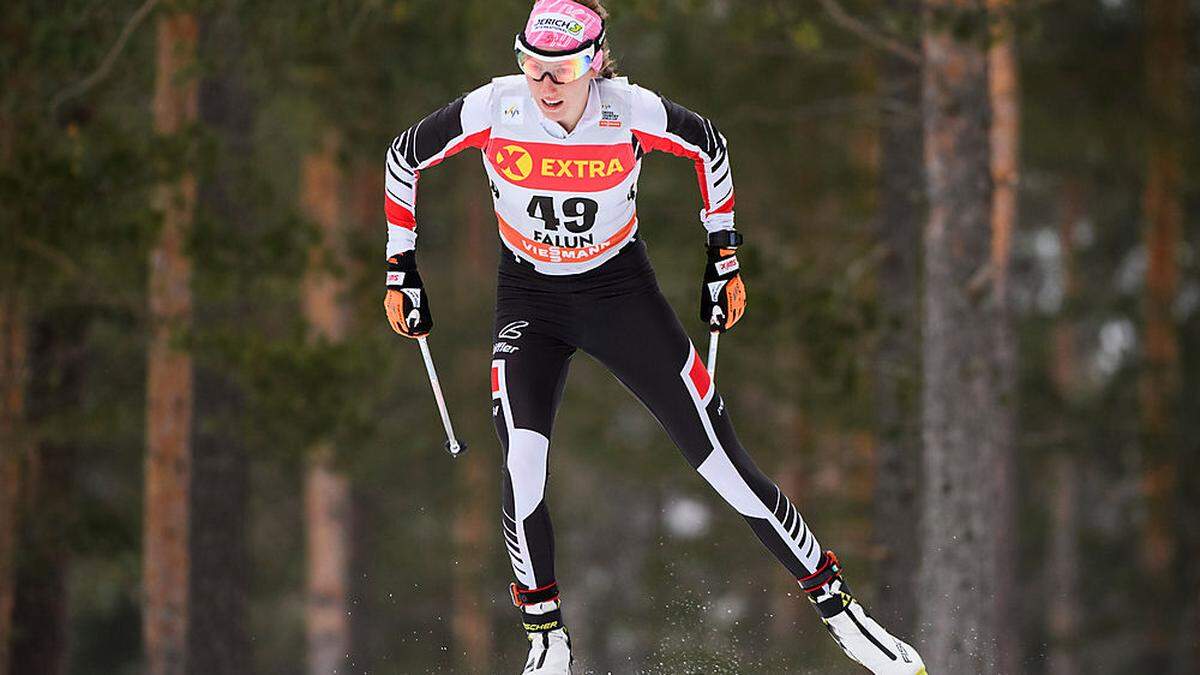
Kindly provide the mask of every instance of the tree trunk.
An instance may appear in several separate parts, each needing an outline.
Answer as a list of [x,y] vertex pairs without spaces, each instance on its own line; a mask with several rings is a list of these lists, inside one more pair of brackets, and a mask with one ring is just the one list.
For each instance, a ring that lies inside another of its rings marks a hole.
[[1161,609],[1147,614],[1147,670],[1166,671],[1175,609],[1180,606],[1174,575],[1177,566],[1176,507],[1178,447],[1176,409],[1180,387],[1180,359],[1177,329],[1172,312],[1179,282],[1178,254],[1183,228],[1183,184],[1182,151],[1186,125],[1186,48],[1187,6],[1185,0],[1149,0],[1146,4],[1146,70],[1149,119],[1147,179],[1143,198],[1144,222],[1143,238],[1147,256],[1145,294],[1143,300],[1143,367],[1140,385],[1141,417],[1144,448],[1142,485],[1145,513],[1141,563],[1149,599]]
[[[994,189],[991,207],[991,291],[994,308],[993,328],[995,332],[994,371],[997,381],[999,406],[992,412],[994,452],[990,470],[998,484],[993,505],[996,512],[996,566],[1000,589],[1015,587],[1017,576],[1018,527],[1016,521],[1016,468],[1015,447],[1017,380],[1017,344],[1010,314],[1009,273],[1012,243],[1018,225],[1020,169],[1020,103],[1013,0],[987,0],[991,33],[988,61],[989,93],[992,115],[990,134],[991,168]],[[998,624],[1003,630],[996,636],[999,660],[997,672],[1016,674],[1020,671],[1020,621],[1015,592],[998,592],[995,598]]]
[[1005,547],[1011,543],[1013,522],[1006,508],[1012,487],[1007,475],[1012,440],[1004,427],[1009,423],[1011,401],[1003,397],[1005,382],[996,357],[1004,314],[1001,296],[993,290],[1003,271],[992,269],[992,185],[989,146],[989,93],[987,73],[987,13],[980,1],[927,0],[923,46],[924,60],[923,99],[929,217],[924,235],[923,402],[924,478],[918,595],[921,599],[922,652],[932,673],[1004,673],[1001,651],[1010,642],[1002,598],[1015,587],[1004,575]]
[[[390,617],[394,607],[376,593],[378,581],[368,573],[375,553],[366,534],[375,531],[388,516],[371,507],[375,496],[352,485],[350,496],[350,547],[348,596],[354,605],[349,625],[351,663],[372,663],[381,656],[375,648],[380,644],[372,639],[380,623]],[[379,196],[384,191],[384,176],[374,156],[356,156],[348,173],[348,179],[343,191],[347,215],[347,241],[376,241],[379,233]],[[383,268],[381,258],[370,258],[360,262],[355,256],[347,256],[345,268],[349,285],[359,288],[365,279],[378,283],[379,273]],[[365,314],[364,320],[370,325],[383,319],[383,312]],[[379,287],[380,298],[384,290]]]
[[[1049,541],[1046,547],[1046,620],[1048,636],[1046,675],[1080,675],[1080,665],[1078,649],[1080,621],[1082,610],[1080,591],[1080,570],[1079,463],[1076,457],[1073,429],[1069,425],[1070,414],[1064,414],[1057,426],[1064,438],[1069,439],[1066,449],[1056,452],[1049,460],[1048,505],[1050,513]],[[1052,349],[1051,378],[1065,409],[1069,411],[1081,393],[1081,385],[1074,311],[1079,285],[1073,253],[1076,225],[1082,217],[1083,198],[1078,181],[1070,180],[1062,191],[1065,206],[1059,234],[1064,293],[1063,308],[1052,332]]]
[[338,157],[340,142],[337,133],[330,131],[321,140],[321,149],[305,157],[302,168],[302,212],[319,226],[321,239],[309,250],[309,266],[303,282],[303,308],[312,339],[338,343],[344,339],[348,321],[348,314],[342,298],[346,288],[345,280],[338,273],[346,261],[344,238],[344,215],[341,200],[342,180]]
[[[196,399],[190,529],[191,564],[187,669],[195,675],[214,673],[244,673],[251,672],[248,615],[250,561],[247,543],[248,462],[240,435],[245,398],[231,376],[216,365],[198,358],[195,376]],[[254,230],[251,205],[238,188],[238,162],[252,153],[253,103],[238,70],[243,64],[243,40],[236,12],[226,7],[203,18],[199,50],[212,66],[199,85],[199,113],[201,121],[220,145],[212,171],[200,179],[199,206],[212,220],[215,233]],[[242,330],[253,309],[245,298],[224,299],[220,297],[197,301],[195,322],[209,330]]]
[[990,131],[991,170],[994,187],[992,206],[992,237],[991,258],[994,294],[1001,299],[1001,308],[1007,310],[1007,280],[1012,240],[1017,222],[1019,177],[1020,121],[1019,78],[1011,0],[987,0],[992,36],[988,57],[989,94],[992,116]]
[[[493,657],[488,597],[494,597],[483,588],[487,557],[492,548],[488,543],[491,532],[491,519],[493,500],[489,499],[491,480],[491,458],[482,454],[474,454],[464,458],[457,468],[458,496],[453,526],[456,564],[452,591],[454,611],[452,627],[456,647],[461,656],[460,662],[467,672],[485,673],[490,671]],[[482,200],[472,198],[466,205],[466,227],[462,229],[463,243],[459,250],[466,252],[466,268],[473,277],[472,282],[459,284],[462,291],[454,294],[460,306],[470,307],[479,303],[478,289],[489,266],[484,257],[484,243],[487,239],[487,219]]]
[[[15,572],[18,525],[17,519],[21,480],[21,463],[26,439],[26,388],[28,380],[28,309],[25,294],[18,290],[19,282],[16,273],[10,275],[6,269],[3,279],[4,288],[0,292],[0,675],[8,675],[11,646],[13,609],[15,597]],[[0,108],[0,171],[10,171],[15,124],[11,110]],[[5,78],[6,89],[13,90],[17,78],[11,74]],[[16,253],[5,241],[3,250],[6,255]]]
[[[68,648],[68,591],[71,534],[78,529],[74,484],[77,448],[72,440],[54,439],[26,440],[23,465],[17,548],[20,552],[16,567],[16,594],[13,610],[13,629],[9,672],[16,674],[60,675],[66,672]],[[65,410],[78,410],[81,405],[85,371],[91,359],[78,342],[87,322],[86,312],[66,311],[52,314],[33,324],[29,338],[30,370],[28,413],[31,428],[45,428]]]
[[350,492],[348,479],[333,469],[332,445],[322,444],[313,448],[307,473],[305,495],[308,569],[307,577],[306,628],[308,651],[308,672],[312,675],[329,675],[343,671],[350,646],[349,619],[347,612],[349,553]]
[[14,674],[62,675],[66,673],[68,646],[67,582],[70,553],[68,538],[71,527],[75,448],[68,445],[43,444],[29,455],[21,503],[20,528],[20,560],[16,570],[16,595],[13,610],[13,637],[8,671]]
[[21,478],[22,460],[28,450],[28,430],[26,426],[26,389],[29,375],[28,360],[27,311],[24,295],[12,288],[0,291],[0,675],[8,675],[12,642],[16,576],[15,572]]
[[1048,475],[1052,488],[1049,495],[1050,521],[1050,539],[1047,555],[1046,608],[1048,636],[1049,640],[1046,671],[1048,675],[1077,675],[1081,672],[1078,652],[1076,646],[1079,640],[1080,617],[1082,610],[1079,596],[1081,563],[1078,542],[1080,527],[1078,508],[1079,492],[1079,466],[1073,454],[1060,452],[1050,459]]
[[[193,398],[191,355],[181,343],[191,325],[191,264],[186,248],[193,219],[196,196],[195,175],[186,170],[159,186],[156,205],[163,215],[162,228],[150,259],[149,296],[151,335],[149,343],[146,422],[147,448],[145,472],[143,588],[144,593],[143,628],[148,673],[155,675],[181,675],[186,672],[189,572],[189,519]],[[191,72],[196,62],[197,23],[192,13],[164,13],[157,24],[157,73],[153,107],[155,132],[165,138],[182,132],[197,119],[197,84]]]
[[920,287],[920,230],[925,208],[920,75],[920,66],[890,54],[882,61],[883,98],[879,179],[879,215],[876,221],[876,236],[884,250],[877,277],[880,324],[874,376],[874,403],[877,439],[874,500],[873,545],[878,552],[877,597],[872,611],[897,635],[911,636],[915,625],[919,511],[917,498],[920,469],[919,421],[920,361],[919,291]]
[[456,648],[461,653],[461,662],[466,672],[485,673],[490,671],[493,657],[488,597],[493,597],[483,587],[483,571],[487,566],[485,558],[491,547],[487,546],[486,539],[491,530],[488,528],[491,502],[486,499],[489,474],[484,464],[491,458],[475,454],[462,464],[458,477],[460,498],[453,522],[454,543],[456,548],[454,573],[453,602],[454,611],[452,625]]
[[[334,448],[330,443],[319,442],[312,448],[306,483],[306,519],[308,568],[306,618],[308,649],[308,672],[314,675],[325,675],[343,671],[351,645],[348,610],[351,502],[349,480],[333,468]],[[338,161],[339,141],[331,131],[321,142],[321,149],[305,158],[302,170],[302,208],[320,227],[322,240],[310,250],[309,267],[304,280],[304,312],[313,338],[337,343],[344,338],[347,325],[347,313],[341,298],[346,284],[331,267],[341,267],[345,260],[343,237],[343,215],[340,201],[341,179]]]

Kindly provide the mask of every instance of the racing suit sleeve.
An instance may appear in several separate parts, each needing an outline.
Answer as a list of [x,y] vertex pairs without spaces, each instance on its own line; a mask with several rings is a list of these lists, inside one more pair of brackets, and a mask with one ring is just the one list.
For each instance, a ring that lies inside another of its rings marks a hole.
[[385,206],[388,234],[386,258],[414,249],[416,238],[416,193],[420,172],[469,147],[484,148],[490,137],[491,129],[490,107],[493,85],[488,83],[431,114],[396,137],[386,153]]
[[661,151],[694,160],[703,206],[699,217],[706,230],[712,232],[734,228],[734,186],[725,138],[708,119],[642,87],[633,85],[632,130],[635,146],[641,147],[639,152]]

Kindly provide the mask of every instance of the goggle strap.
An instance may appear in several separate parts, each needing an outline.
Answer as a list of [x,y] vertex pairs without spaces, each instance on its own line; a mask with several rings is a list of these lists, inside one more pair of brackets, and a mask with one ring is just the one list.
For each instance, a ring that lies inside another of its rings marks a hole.
[[530,44],[526,39],[523,32],[516,34],[518,48],[530,55],[548,61],[565,60],[593,48],[593,57],[597,49],[602,47],[605,39],[606,31],[602,23],[601,33],[595,38],[585,42],[575,49],[568,52],[552,52],[540,49]]

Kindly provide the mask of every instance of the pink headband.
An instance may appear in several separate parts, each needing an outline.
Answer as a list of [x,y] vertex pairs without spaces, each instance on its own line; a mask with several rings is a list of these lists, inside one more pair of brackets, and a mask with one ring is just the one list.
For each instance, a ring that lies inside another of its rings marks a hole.
[[592,10],[571,0],[538,0],[532,10],[524,32],[525,42],[538,50],[546,52],[570,52],[578,49],[587,42],[595,40],[602,35],[604,28],[604,21]]

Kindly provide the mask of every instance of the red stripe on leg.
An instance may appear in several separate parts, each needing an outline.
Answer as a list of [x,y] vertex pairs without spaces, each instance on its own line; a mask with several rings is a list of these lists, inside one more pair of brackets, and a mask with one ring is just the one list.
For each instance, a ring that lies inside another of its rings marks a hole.
[[491,390],[493,395],[499,394],[499,371],[498,366],[493,365],[491,369]]
[[711,386],[711,379],[705,365],[700,358],[698,354],[693,347],[692,352],[692,362],[689,371],[689,375],[701,399],[704,399],[707,395]]

